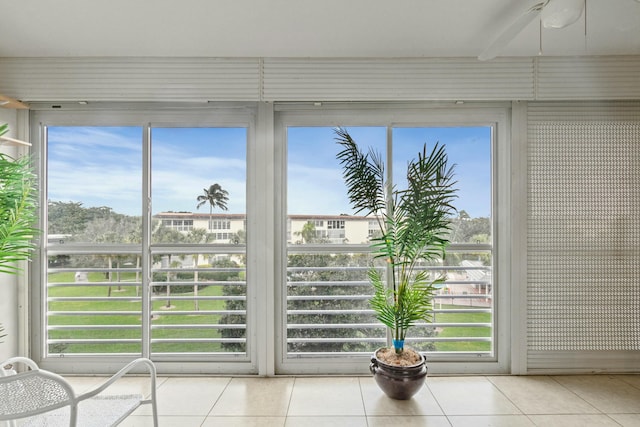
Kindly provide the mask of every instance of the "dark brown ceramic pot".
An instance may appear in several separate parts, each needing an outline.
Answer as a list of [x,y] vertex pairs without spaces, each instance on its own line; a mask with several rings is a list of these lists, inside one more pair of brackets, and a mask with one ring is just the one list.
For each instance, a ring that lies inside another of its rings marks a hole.
[[427,370],[425,357],[421,354],[421,361],[415,365],[407,366],[398,366],[387,364],[378,359],[376,350],[371,359],[370,370],[373,375],[376,382],[383,392],[390,398],[400,400],[405,400],[409,399],[419,391],[424,384],[427,374]]

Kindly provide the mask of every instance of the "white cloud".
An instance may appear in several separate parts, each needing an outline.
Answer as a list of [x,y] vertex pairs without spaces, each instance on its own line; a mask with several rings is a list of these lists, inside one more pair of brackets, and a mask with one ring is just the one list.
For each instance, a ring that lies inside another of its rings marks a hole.
[[312,167],[300,164],[290,164],[288,170],[288,214],[333,214],[348,213],[352,212],[346,193],[346,189],[339,167],[330,168]]

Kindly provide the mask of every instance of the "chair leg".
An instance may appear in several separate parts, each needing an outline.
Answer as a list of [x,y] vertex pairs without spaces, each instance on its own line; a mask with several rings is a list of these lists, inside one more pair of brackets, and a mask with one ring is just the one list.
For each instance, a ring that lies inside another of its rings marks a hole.
[[77,426],[78,406],[78,402],[75,402],[70,405],[70,413],[69,426],[71,427],[75,427]]
[[159,425],[158,419],[157,406],[155,402],[155,400],[152,405],[153,419],[153,423],[154,427],[158,427]]

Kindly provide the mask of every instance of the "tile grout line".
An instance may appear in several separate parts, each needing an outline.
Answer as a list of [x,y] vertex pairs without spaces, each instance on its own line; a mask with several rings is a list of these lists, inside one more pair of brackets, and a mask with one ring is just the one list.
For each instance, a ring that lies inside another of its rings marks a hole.
[[291,390],[291,394],[290,392],[289,398],[286,409],[285,414],[284,420],[283,427],[285,427],[289,418],[289,412],[290,410],[294,392],[297,381],[297,377],[295,376],[294,375]]
[[556,379],[556,376],[550,375],[546,377],[548,377],[549,378],[561,387],[569,392],[575,396],[586,404],[591,407],[600,414],[607,414],[599,408],[594,405],[590,402],[585,399],[579,394],[573,390],[566,386]]
[[222,391],[219,395],[215,400],[209,410],[205,416],[205,417],[201,426],[205,423],[211,414],[214,408],[221,398],[226,391],[230,384],[233,379],[233,377],[228,377],[227,376],[228,380],[224,387]]
[[522,408],[521,408],[511,399],[510,399],[504,391],[500,389],[500,387],[492,381],[490,376],[485,376],[485,377],[489,383],[491,383],[494,388],[498,390],[500,394],[504,396],[519,412],[520,410],[520,415],[524,416],[533,426],[538,426],[538,425],[531,417],[532,414],[525,413]]
[[445,417],[450,425],[454,425],[453,424],[449,418],[441,404],[429,386],[429,378],[428,375],[424,385],[427,389],[430,394],[433,398],[441,412]]
[[361,402],[363,409],[364,416],[365,422],[366,427],[369,427],[369,421],[363,392],[362,387],[362,378],[358,377],[356,377],[358,381],[358,384],[360,392]]

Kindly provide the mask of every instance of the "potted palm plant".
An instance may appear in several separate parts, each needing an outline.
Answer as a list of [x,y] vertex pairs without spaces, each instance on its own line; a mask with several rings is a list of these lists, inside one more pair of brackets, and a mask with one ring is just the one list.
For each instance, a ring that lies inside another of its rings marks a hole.
[[371,149],[365,154],[345,129],[339,127],[336,131],[336,141],[343,149],[336,155],[343,168],[343,175],[347,188],[348,195],[356,214],[361,213],[376,219],[379,227],[379,234],[371,239],[371,245],[373,257],[384,261],[385,269],[373,266],[369,269],[368,276],[375,292],[369,302],[379,321],[388,327],[394,346],[378,349],[372,357],[370,369],[379,386],[388,396],[398,399],[408,399],[422,386],[427,373],[424,355],[412,349],[403,347],[407,331],[419,321],[428,322],[432,320],[433,298],[437,284],[444,282],[444,275],[435,276],[424,268],[425,263],[440,262],[444,257],[450,230],[450,219],[456,210],[451,203],[456,197],[453,167],[448,165],[448,158],[444,145],[436,144],[429,154],[426,143],[416,158],[410,161],[407,168],[407,188],[401,190],[391,186],[385,176],[385,163],[381,155]]
[[[34,226],[37,220],[36,179],[32,171],[30,156],[25,156],[15,159],[0,152],[0,274],[17,274],[21,272],[17,262],[30,259],[34,244],[33,239],[39,232]],[[0,129],[0,136],[8,131],[7,124],[1,124]],[[0,338],[4,336],[2,327],[0,324]]]

